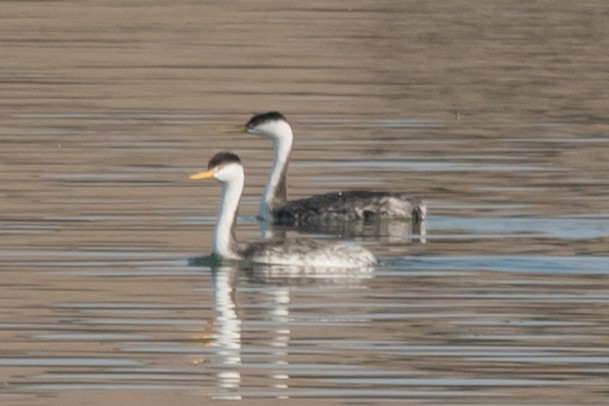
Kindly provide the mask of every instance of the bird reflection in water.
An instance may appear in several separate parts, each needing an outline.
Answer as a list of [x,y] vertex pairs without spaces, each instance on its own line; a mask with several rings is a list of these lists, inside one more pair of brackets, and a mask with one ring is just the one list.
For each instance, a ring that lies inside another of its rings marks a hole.
[[234,297],[234,280],[236,276],[236,269],[229,267],[220,267],[212,269],[212,280],[213,304],[215,313],[214,320],[213,346],[214,350],[214,363],[217,368],[217,387],[221,392],[218,397],[224,399],[241,399],[238,393],[241,383],[241,321],[237,315]]
[[261,298],[257,303],[267,303],[266,307],[267,311],[266,322],[272,326],[269,347],[273,351],[269,355],[269,371],[268,376],[274,389],[280,390],[276,398],[289,398],[287,394],[282,395],[281,391],[289,390],[289,345],[291,336],[290,323],[290,291],[292,287],[320,283],[326,285],[349,286],[360,286],[363,281],[373,276],[373,268],[352,269],[330,269],[289,266],[246,264],[218,264],[215,257],[206,256],[189,259],[189,265],[210,269],[214,313],[213,330],[211,337],[212,356],[206,364],[216,371],[216,385],[214,399],[241,400],[242,372],[247,363],[243,358],[248,352],[242,339],[243,324],[248,322],[240,318],[237,303],[238,285],[240,280],[248,285],[248,291],[252,291],[253,286],[257,287],[256,292],[267,296],[266,300]]
[[[310,234],[313,235],[326,234],[335,238],[349,240],[359,238],[370,239],[374,241],[393,243],[419,243],[423,244],[427,242],[427,219],[418,220],[406,219],[395,219],[373,218],[374,219],[347,221],[333,221],[316,224],[303,225],[297,229],[298,233],[304,235]],[[259,221],[259,225],[262,239],[285,238],[286,232],[294,229],[290,226],[270,224],[264,221]]]

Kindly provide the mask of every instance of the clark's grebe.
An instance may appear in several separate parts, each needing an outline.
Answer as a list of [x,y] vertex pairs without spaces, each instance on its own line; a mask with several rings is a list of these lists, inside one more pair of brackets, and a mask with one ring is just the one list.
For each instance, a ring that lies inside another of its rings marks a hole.
[[259,217],[277,224],[296,226],[307,226],[339,221],[367,220],[375,218],[408,219],[418,223],[426,218],[426,206],[418,199],[408,197],[405,193],[393,192],[383,192],[359,190],[328,193],[291,201],[287,200],[287,175],[290,155],[293,142],[293,131],[287,119],[280,112],[269,112],[253,116],[244,126],[239,126],[235,130],[271,139],[274,147],[274,157],[271,171],[260,203]]
[[241,260],[256,263],[324,267],[331,267],[354,268],[370,266],[376,263],[375,257],[367,250],[361,246],[311,239],[302,239],[254,242],[240,249],[237,245],[235,234],[236,219],[245,178],[244,170],[239,157],[231,152],[222,152],[215,155],[209,162],[207,171],[191,175],[190,179],[204,179],[213,178],[220,182],[222,186],[221,207],[212,242],[212,253],[222,259]]

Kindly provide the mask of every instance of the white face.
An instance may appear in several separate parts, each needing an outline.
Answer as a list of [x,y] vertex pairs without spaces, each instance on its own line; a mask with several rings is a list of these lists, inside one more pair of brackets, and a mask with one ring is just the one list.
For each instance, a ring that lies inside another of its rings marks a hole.
[[252,134],[264,137],[274,138],[283,138],[285,133],[291,133],[291,129],[289,124],[283,120],[272,120],[259,125],[253,128],[249,128],[248,132]]
[[213,169],[214,173],[213,178],[221,182],[227,182],[238,177],[243,177],[244,173],[243,166],[237,163],[228,163],[216,167]]

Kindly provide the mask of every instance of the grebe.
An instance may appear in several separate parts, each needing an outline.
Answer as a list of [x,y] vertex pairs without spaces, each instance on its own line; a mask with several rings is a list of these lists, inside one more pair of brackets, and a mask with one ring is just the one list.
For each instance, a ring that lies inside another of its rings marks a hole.
[[189,179],[204,179],[213,178],[221,183],[222,187],[221,204],[219,215],[212,241],[212,253],[221,259],[230,260],[246,261],[254,263],[322,267],[357,268],[371,266],[376,263],[375,257],[367,250],[360,246],[312,239],[274,240],[254,242],[241,249],[237,246],[235,234],[236,219],[245,178],[244,170],[239,157],[235,154],[228,152],[216,153],[209,162],[207,171],[202,172],[191,175]]
[[426,206],[419,200],[397,192],[380,192],[360,190],[328,193],[291,201],[287,200],[287,175],[290,155],[293,142],[293,131],[287,119],[280,112],[270,112],[253,116],[244,126],[237,127],[238,131],[272,139],[274,149],[274,157],[271,171],[260,204],[258,217],[277,224],[301,227],[302,226],[321,225],[325,223],[372,219],[376,217],[381,218],[411,220],[416,223],[422,222],[426,216]]

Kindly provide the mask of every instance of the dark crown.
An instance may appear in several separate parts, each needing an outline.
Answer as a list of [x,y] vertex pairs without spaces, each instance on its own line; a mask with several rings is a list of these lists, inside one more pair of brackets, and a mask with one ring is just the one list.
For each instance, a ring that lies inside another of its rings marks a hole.
[[254,115],[246,124],[246,128],[252,128],[258,126],[267,122],[274,121],[282,120],[287,121],[287,119],[280,113],[276,111],[272,111],[274,112],[270,112]]
[[239,156],[231,152],[219,152],[213,156],[210,160],[208,164],[208,169],[212,168],[229,163],[237,163],[241,164],[241,160],[240,160]]

